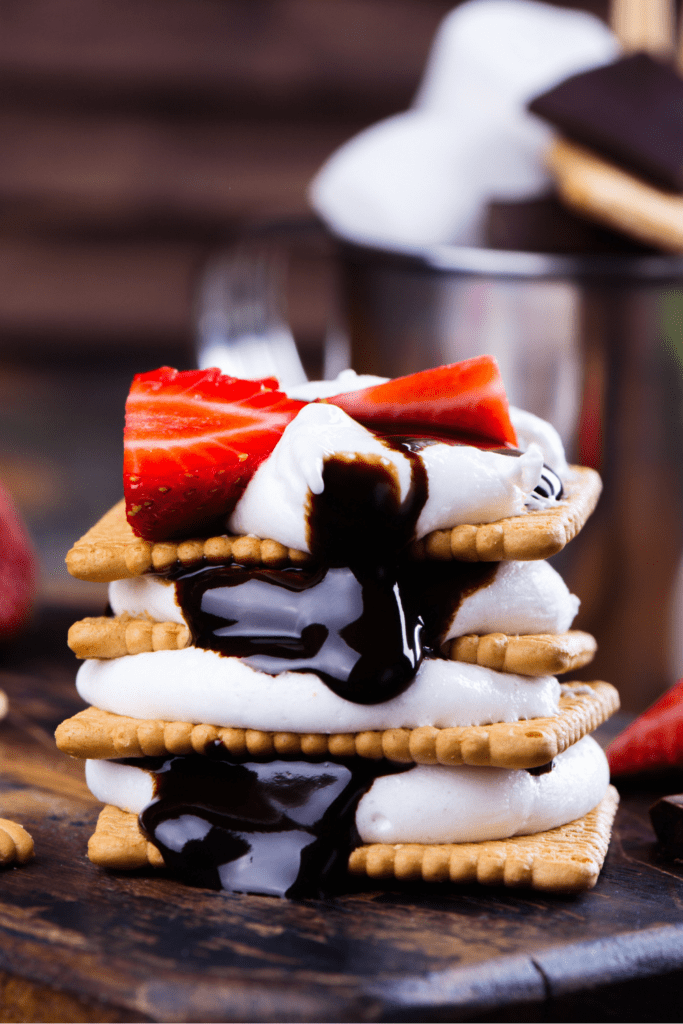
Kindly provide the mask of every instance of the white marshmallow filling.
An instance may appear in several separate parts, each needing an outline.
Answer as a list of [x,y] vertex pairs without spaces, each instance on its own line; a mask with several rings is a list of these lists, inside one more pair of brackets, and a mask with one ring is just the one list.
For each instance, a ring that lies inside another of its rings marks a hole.
[[[478,842],[546,831],[580,818],[594,808],[604,796],[609,780],[609,770],[604,753],[592,737],[585,737],[554,760],[552,770],[538,775],[526,771],[475,767],[417,766],[399,774],[379,776],[359,802],[356,814],[356,826],[363,843],[449,843]],[[100,760],[89,760],[86,765],[86,781],[93,795],[102,802],[138,814],[154,799],[154,777],[152,772],[132,765]]]
[[[393,476],[401,503],[407,498],[411,479],[410,462],[406,455],[387,446],[370,431],[334,405],[314,403],[302,408],[285,430],[270,456],[256,471],[227,522],[230,531],[272,539],[301,551],[310,551],[307,513],[311,496],[321,494],[324,488],[323,471],[326,460],[339,456],[346,460],[380,462]],[[534,439],[518,459],[469,446],[440,443],[429,445],[418,454],[427,474],[428,494],[415,526],[414,537],[418,539],[435,530],[470,523],[488,523],[523,513],[527,504],[534,508],[556,504],[555,498],[543,499],[533,492],[542,479],[544,457],[540,446]]]
[[[569,629],[579,607],[579,599],[571,594],[559,574],[545,561],[513,562],[499,562],[493,581],[463,599],[442,640],[464,635],[497,632],[511,634],[562,633]],[[138,577],[114,581],[109,585],[109,603],[115,615],[148,616],[156,620],[187,624],[177,600],[175,586],[170,582],[152,574]]]
[[373,705],[356,704],[337,695],[312,672],[283,672],[275,676],[254,670],[238,658],[222,656],[212,651],[191,647],[178,651],[161,651],[105,660],[86,660],[79,670],[76,683],[79,694],[88,703],[108,712],[144,719],[206,723],[219,726],[305,733],[337,733],[431,726],[480,725],[552,716],[558,713],[560,686],[554,676],[525,677],[443,659],[425,659],[407,689],[392,699]]

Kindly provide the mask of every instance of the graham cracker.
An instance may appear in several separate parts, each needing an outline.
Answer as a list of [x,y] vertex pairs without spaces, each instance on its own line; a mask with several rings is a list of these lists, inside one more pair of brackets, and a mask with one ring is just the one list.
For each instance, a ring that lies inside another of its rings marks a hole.
[[[446,654],[452,660],[474,664],[500,671],[533,676],[560,674],[578,669],[592,660],[596,650],[596,642],[590,634],[575,630],[560,634],[507,635],[502,633],[463,636],[446,642]],[[68,632],[68,645],[78,658],[108,659],[163,650],[180,650],[190,645],[191,637],[188,627],[172,622],[160,622],[147,618],[136,618],[125,613],[119,616],[88,617],[73,624]]]
[[147,866],[164,867],[163,857],[154,845],[146,840],[139,829],[136,815],[107,804],[99,815],[95,832],[88,841],[88,856],[91,862],[103,867],[121,870],[133,870]]
[[677,253],[683,252],[683,196],[661,190],[587,150],[564,140],[557,140],[546,155],[547,166],[555,178],[559,194],[565,203],[582,214],[621,231],[646,243]]
[[134,617],[124,613],[118,616],[88,617],[73,624],[68,631],[68,645],[78,658],[111,659],[124,656],[163,650],[179,650],[189,646],[191,639],[189,627],[172,622],[160,622],[147,618]]
[[373,879],[394,879],[401,881],[468,883],[514,887],[524,886],[547,892],[571,893],[588,890],[595,885],[606,856],[619,796],[614,786],[609,786],[606,795],[596,808],[583,817],[566,825],[530,836],[518,836],[502,840],[457,844],[374,844],[360,847],[353,851],[348,861],[351,874],[366,875]]
[[54,736],[61,751],[76,757],[102,759],[196,753],[203,754],[210,743],[219,742],[235,757],[319,756],[381,758],[403,763],[488,766],[510,768],[534,768],[547,763],[607,719],[620,706],[616,688],[604,682],[562,684],[559,715],[510,723],[446,728],[424,727],[342,734],[304,734],[221,727],[213,725],[138,719],[117,715],[91,707],[62,723]]
[[[125,516],[125,504],[123,500],[105,514],[70,550],[65,560],[70,574],[85,581],[105,582],[137,576],[147,572],[161,572],[175,564],[192,565],[205,558],[208,562],[218,564],[234,561],[247,565],[263,565],[273,568],[304,564],[311,558],[306,553],[286,547],[276,541],[248,536],[233,537],[226,535],[155,543],[136,537]],[[595,507],[601,488],[600,476],[592,469],[571,466],[565,481],[565,499],[550,511],[533,511],[491,524],[459,526],[449,530],[435,531],[411,547],[417,558],[453,559],[472,561],[529,560],[547,558],[561,550],[579,531]]]
[[591,662],[597,649],[596,640],[589,634],[575,629],[562,634],[508,635],[501,633],[462,636],[449,641],[447,645],[448,654],[452,660],[475,664],[499,671],[531,676],[556,675],[575,670]]
[[89,581],[105,582],[138,576],[146,572],[162,572],[178,562],[183,565],[192,565],[204,559],[217,564],[235,561],[247,565],[263,565],[273,568],[302,564],[310,558],[307,554],[288,548],[272,540],[261,540],[252,536],[231,536],[225,535],[187,539],[183,541],[152,542],[143,540],[135,535],[125,517],[125,502],[123,498],[99,520],[69,551],[66,558],[67,570],[76,578]]
[[548,510],[536,510],[488,524],[456,526],[450,529],[435,531],[412,545],[411,550],[416,559],[476,561],[531,560],[547,559],[562,550],[579,532],[596,506],[602,486],[598,472],[586,467],[571,467],[563,479],[565,497],[558,505]]
[[34,845],[32,837],[22,826],[10,820],[0,818],[0,866],[6,866],[13,863],[24,864],[34,856]]
[[[395,879],[399,881],[413,881],[466,883],[477,882],[490,885],[525,886],[548,892],[578,892],[593,888],[604,862],[619,798],[616,789],[610,785],[606,795],[594,810],[572,823],[534,835],[477,843],[426,845],[418,844],[376,844],[359,847],[350,854],[348,872],[376,879]],[[103,867],[124,870],[163,866],[163,858],[156,847],[145,839],[139,829],[137,816],[107,804],[100,813],[95,832],[88,842],[88,856],[93,863]]]

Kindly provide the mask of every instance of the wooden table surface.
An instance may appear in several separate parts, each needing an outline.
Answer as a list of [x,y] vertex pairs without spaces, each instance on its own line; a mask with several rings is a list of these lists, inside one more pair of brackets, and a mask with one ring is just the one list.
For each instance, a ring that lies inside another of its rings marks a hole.
[[521,1020],[525,1021],[680,1020],[680,985],[683,978],[683,865],[659,862],[645,811],[654,794],[635,789],[625,792],[607,864],[595,890],[581,897],[557,897],[474,887],[417,887],[361,890],[330,901],[298,902],[191,889],[159,873],[109,874],[89,864],[84,852],[99,809],[83,783],[82,766],[56,751],[51,736],[59,721],[82,706],[72,684],[76,664],[64,642],[66,629],[79,610],[52,607],[41,610],[30,633],[0,656],[0,684],[11,700],[11,713],[1,725],[0,814],[22,822],[34,836],[37,854],[33,863],[3,872],[0,887],[0,1019],[16,1021],[400,1021]]

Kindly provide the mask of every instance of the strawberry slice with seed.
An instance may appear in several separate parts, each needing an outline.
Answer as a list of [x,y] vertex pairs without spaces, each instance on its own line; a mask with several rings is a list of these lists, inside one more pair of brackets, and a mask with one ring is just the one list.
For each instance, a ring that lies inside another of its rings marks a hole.
[[218,369],[182,371],[164,367],[135,377],[126,404],[126,424],[124,432],[124,489],[127,519],[136,534],[146,540],[157,541],[193,535],[209,530],[230,514],[256,468],[269,456],[288,424],[305,403],[290,399],[278,389],[277,379],[242,380],[221,374]]
[[497,362],[493,357],[486,355],[422,371],[367,388],[329,398],[325,400],[339,407],[359,422],[378,431],[406,434],[412,432],[448,437],[480,447],[517,444],[515,431],[510,420],[507,397]]

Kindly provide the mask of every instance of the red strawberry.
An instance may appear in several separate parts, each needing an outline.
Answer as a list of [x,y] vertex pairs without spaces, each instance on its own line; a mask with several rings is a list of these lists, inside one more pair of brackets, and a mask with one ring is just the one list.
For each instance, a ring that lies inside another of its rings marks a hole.
[[608,747],[607,753],[612,773],[619,775],[683,765],[683,679],[681,679],[655,703],[624,730]]
[[36,586],[36,566],[32,546],[16,508],[7,493],[0,486],[0,640],[8,639],[18,631],[30,613],[35,596]]
[[124,488],[127,518],[137,536],[153,541],[195,534],[230,513],[256,468],[272,451],[287,425],[305,403],[293,400],[277,390],[278,384],[274,378],[250,381],[223,376],[217,368],[183,372],[166,367],[135,376],[126,405],[126,425],[124,433]]
[[359,422],[379,430],[403,434],[415,431],[445,435],[472,443],[517,444],[516,434],[509,418],[508,402],[496,360],[490,356],[481,356],[464,361],[419,372],[361,390],[329,398],[328,402],[341,408]]

